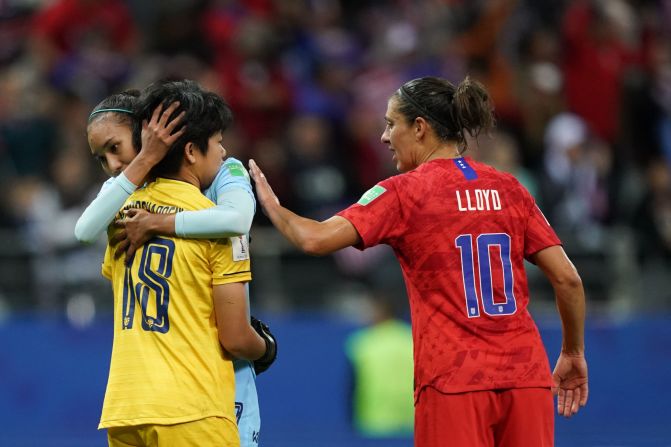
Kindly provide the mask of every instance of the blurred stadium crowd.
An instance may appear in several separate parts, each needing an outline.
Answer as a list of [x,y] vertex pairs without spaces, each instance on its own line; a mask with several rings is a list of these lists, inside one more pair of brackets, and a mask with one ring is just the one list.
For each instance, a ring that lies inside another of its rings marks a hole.
[[[394,173],[388,150],[379,141],[387,98],[406,80],[431,74],[457,81],[468,74],[484,83],[492,94],[499,120],[496,133],[470,145],[469,154],[517,176],[534,195],[581,271],[592,307],[621,312],[671,308],[671,110],[671,0],[165,0],[0,0],[0,215],[0,313],[16,310],[73,311],[72,318],[85,320],[95,306],[111,308],[109,286],[98,274],[105,244],[82,248],[73,237],[73,224],[105,179],[86,146],[86,122],[91,108],[106,95],[168,77],[194,79],[225,97],[236,113],[236,125],[224,141],[229,154],[244,161],[257,159],[283,203],[291,209],[314,218],[328,217],[352,202],[379,180]],[[347,307],[347,298],[372,289],[403,295],[402,279],[393,259],[383,248],[361,254],[352,249],[327,259],[307,259],[281,242],[259,211],[253,229],[255,306],[280,309]],[[540,301],[552,302],[550,292],[531,270],[531,285]]]

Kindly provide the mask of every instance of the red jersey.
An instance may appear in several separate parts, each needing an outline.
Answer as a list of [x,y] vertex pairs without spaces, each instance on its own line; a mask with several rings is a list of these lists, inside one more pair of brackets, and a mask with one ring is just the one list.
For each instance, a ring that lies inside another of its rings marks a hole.
[[358,203],[338,213],[354,225],[362,239],[361,249],[386,243],[393,248],[402,268],[410,304],[414,345],[416,396],[427,385],[447,394],[481,390],[552,386],[549,362],[537,328],[527,309],[529,298],[524,259],[544,248],[561,243],[528,192],[515,178],[469,158],[439,159],[424,163],[414,170],[383,181],[367,192]]

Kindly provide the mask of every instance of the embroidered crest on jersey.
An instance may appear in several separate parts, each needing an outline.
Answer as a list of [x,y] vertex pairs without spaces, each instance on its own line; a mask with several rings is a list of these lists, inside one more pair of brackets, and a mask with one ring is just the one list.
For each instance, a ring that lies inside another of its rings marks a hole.
[[246,177],[247,175],[246,171],[244,168],[241,163],[230,163],[225,165],[231,176],[240,177]]
[[233,261],[243,261],[249,259],[249,246],[248,241],[246,235],[239,236],[230,238],[231,243],[232,247],[232,251]]
[[370,203],[386,192],[385,188],[379,185],[377,185],[365,192],[357,203],[364,206],[368,205]]

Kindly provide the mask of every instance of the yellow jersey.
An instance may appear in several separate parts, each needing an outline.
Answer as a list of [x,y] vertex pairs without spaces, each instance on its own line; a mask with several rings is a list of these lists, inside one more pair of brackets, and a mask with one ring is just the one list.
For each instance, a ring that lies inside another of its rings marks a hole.
[[[250,262],[246,244],[238,238],[211,240],[182,239],[173,237],[155,237],[138,249],[128,266],[122,258],[114,259],[114,247],[107,247],[102,269],[103,275],[112,281],[114,297],[114,336],[109,376],[99,428],[151,424],[173,424],[193,421],[212,416],[227,418],[235,423],[234,408],[235,383],[232,361],[219,344],[213,301],[213,285],[251,281]],[[122,209],[141,208],[154,212],[170,213],[208,208],[215,205],[194,186],[182,181],[159,179],[130,196]]]

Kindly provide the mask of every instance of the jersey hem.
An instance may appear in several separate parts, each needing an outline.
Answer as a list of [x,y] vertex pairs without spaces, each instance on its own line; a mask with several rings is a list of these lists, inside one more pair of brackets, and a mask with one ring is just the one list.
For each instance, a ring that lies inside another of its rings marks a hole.
[[223,285],[231,283],[242,282],[248,282],[252,280],[251,274],[247,271],[248,272],[240,272],[225,274],[229,276],[223,277],[213,278],[212,285]]
[[560,241],[539,248],[535,248],[524,255],[525,259],[535,265],[531,260],[530,257],[541,251],[548,248],[558,246],[562,246],[563,248],[563,245],[561,241]]
[[498,384],[494,384],[490,386],[466,386],[460,387],[440,386],[433,383],[428,383],[420,386],[415,390],[414,397],[415,404],[417,403],[422,392],[427,388],[431,388],[443,394],[460,394],[472,392],[518,389],[536,388],[551,389],[553,385],[549,382],[543,381],[520,384],[511,384],[510,382]]
[[136,418],[101,421],[98,426],[98,430],[117,427],[133,426],[149,424],[162,425],[171,425],[196,421],[211,417],[220,417],[230,421],[236,424],[236,420],[223,413],[218,412],[216,413],[211,413],[178,417],[163,417],[165,418],[156,417]]

